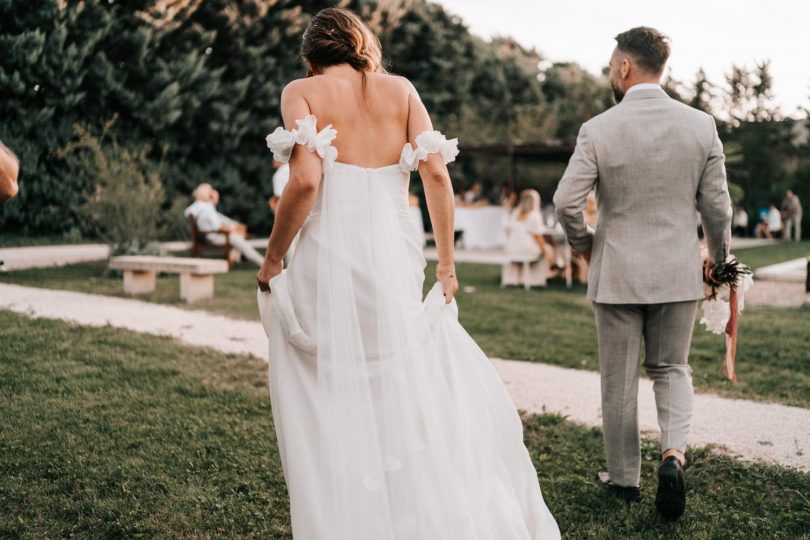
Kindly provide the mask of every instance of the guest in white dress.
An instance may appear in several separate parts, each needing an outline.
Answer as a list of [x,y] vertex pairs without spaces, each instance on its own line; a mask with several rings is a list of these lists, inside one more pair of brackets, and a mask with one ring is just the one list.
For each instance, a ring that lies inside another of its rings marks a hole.
[[535,190],[530,189],[522,191],[517,207],[509,216],[505,225],[507,236],[507,242],[504,250],[507,259],[502,268],[502,285],[545,286],[550,269],[551,263],[554,259],[553,249],[545,240],[543,236],[544,229],[542,217],[540,212],[541,200],[539,193]]
[[[350,11],[330,7],[314,16],[304,34],[302,49],[311,76],[291,82],[282,93],[281,105],[284,124],[266,138],[275,158],[290,163],[290,180],[280,201],[265,260],[257,276],[259,309],[269,343],[269,376],[273,418],[290,500],[293,537],[297,540],[534,540],[559,539],[559,528],[543,500],[535,469],[522,440],[522,424],[512,401],[489,360],[456,320],[457,308],[453,298],[458,287],[453,264],[453,194],[446,164],[456,158],[458,143],[433,130],[429,115],[410,81],[383,73],[379,43],[365,24]],[[419,169],[438,251],[437,282],[423,302],[424,260],[408,205],[410,172]],[[301,238],[287,270],[282,270],[282,258],[297,232]]]

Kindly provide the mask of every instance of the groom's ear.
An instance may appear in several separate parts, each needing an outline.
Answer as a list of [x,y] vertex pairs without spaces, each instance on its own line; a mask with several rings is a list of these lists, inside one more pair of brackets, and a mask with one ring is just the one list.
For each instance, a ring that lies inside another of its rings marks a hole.
[[631,69],[631,62],[629,56],[625,55],[621,60],[620,69],[620,73],[621,79],[625,79],[629,76]]

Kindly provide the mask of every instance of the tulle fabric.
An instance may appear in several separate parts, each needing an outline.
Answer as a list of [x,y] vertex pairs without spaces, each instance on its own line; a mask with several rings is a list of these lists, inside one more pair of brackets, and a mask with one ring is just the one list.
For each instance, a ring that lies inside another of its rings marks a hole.
[[559,539],[559,530],[543,500],[534,468],[522,440],[522,425],[514,405],[488,359],[458,323],[456,302],[446,305],[438,284],[422,299],[425,262],[407,203],[408,176],[399,165],[369,170],[337,162],[324,177],[316,206],[302,229],[298,246],[288,269],[271,281],[273,294],[257,293],[263,322],[269,338],[269,369],[273,414],[290,498],[293,533],[295,540],[416,540],[439,539],[488,540]]

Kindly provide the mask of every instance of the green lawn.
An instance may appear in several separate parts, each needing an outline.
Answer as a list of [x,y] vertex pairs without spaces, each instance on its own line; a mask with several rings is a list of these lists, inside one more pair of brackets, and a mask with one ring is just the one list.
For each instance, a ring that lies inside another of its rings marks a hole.
[[[264,363],[254,358],[182,346],[172,340],[110,328],[76,327],[60,321],[35,320],[0,310],[0,409],[4,426],[0,433],[0,538],[114,538],[133,537],[290,539],[288,504],[272,423]],[[603,465],[600,432],[548,415],[527,418],[525,436],[547,500],[566,538],[758,538],[781,539],[806,538],[810,527],[810,474],[770,466],[747,465],[704,449],[689,449],[689,506],[685,517],[674,525],[659,521],[652,508],[656,444],[646,440],[643,445],[642,504],[628,507],[603,493],[591,479]]]
[[[500,289],[499,284],[499,266],[463,264],[458,267],[462,286],[473,287],[475,292],[460,292],[458,296],[461,322],[489,356],[541,362],[568,367],[594,370],[598,368],[597,342],[590,303],[585,298],[585,286],[578,286],[568,291],[559,280],[552,280],[548,288],[528,291],[518,288]],[[708,333],[697,323],[691,355],[694,381],[698,390],[714,392],[731,397],[772,400],[810,408],[810,310],[748,308],[741,319],[738,347],[738,385],[729,382],[722,377],[723,337]],[[216,297],[211,301],[190,306],[180,303],[177,275],[159,278],[157,291],[141,298],[151,301],[169,303],[189,309],[202,309],[235,317],[256,320],[258,316],[254,293],[256,268],[242,264],[230,273],[216,277]],[[53,269],[37,269],[0,274],[0,281],[42,287],[61,288],[101,294],[123,295],[121,278],[103,278],[105,263],[94,262]],[[783,260],[790,248],[788,243],[738,252],[742,260]]]
[[734,255],[742,262],[754,269],[777,263],[810,256],[810,241],[806,240],[799,242],[787,241],[765,246],[734,250]]

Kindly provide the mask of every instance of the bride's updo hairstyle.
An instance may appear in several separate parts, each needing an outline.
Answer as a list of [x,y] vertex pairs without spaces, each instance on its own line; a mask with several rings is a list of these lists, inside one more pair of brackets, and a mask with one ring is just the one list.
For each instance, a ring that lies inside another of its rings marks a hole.
[[320,11],[313,17],[303,35],[301,50],[301,54],[308,65],[308,76],[317,75],[326,67],[345,63],[360,72],[383,72],[381,47],[378,39],[364,22],[352,11],[341,8],[327,8]]

